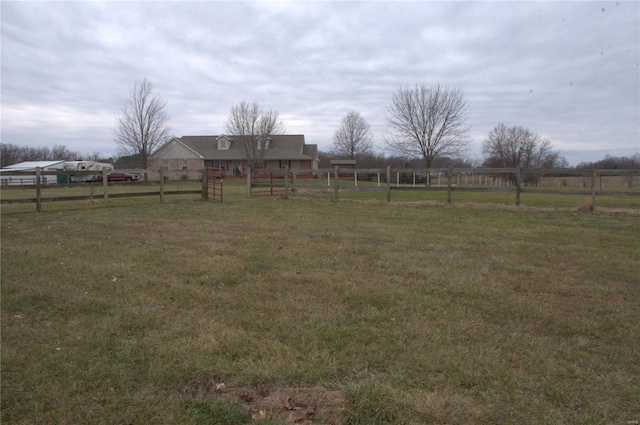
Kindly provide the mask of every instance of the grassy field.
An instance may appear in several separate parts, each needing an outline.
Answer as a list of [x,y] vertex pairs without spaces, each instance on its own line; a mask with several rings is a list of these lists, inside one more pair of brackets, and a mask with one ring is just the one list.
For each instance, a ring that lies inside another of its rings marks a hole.
[[595,213],[547,209],[479,206],[449,207],[433,203],[358,201],[328,202],[323,199],[244,199],[240,184],[224,204],[200,201],[195,197],[170,197],[164,205],[151,198],[116,199],[106,208],[100,203],[67,202],[49,204],[37,215],[30,204],[3,205],[1,220],[2,423],[21,424],[193,424],[292,423],[345,424],[522,424],[626,424],[640,419],[640,219],[636,211]]

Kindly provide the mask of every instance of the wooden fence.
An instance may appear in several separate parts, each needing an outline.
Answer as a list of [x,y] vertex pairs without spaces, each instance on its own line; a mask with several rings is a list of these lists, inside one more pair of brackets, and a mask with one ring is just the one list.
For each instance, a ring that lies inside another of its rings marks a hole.
[[[165,176],[165,170],[120,170],[84,171],[44,171],[37,166],[35,172],[16,171],[11,174],[19,179],[32,181],[31,185],[2,185],[3,195],[0,203],[36,203],[36,211],[41,212],[43,202],[60,201],[94,200],[100,196],[107,207],[109,199],[118,198],[153,196],[159,197],[160,202],[164,202],[166,195],[200,194],[203,199],[207,199],[207,182],[205,170],[198,174],[198,180],[203,184],[200,190],[169,190],[172,181]],[[140,176],[142,180],[122,182],[123,185],[152,187],[154,190],[137,191],[128,193],[110,193],[109,186],[117,183],[109,181],[108,175],[112,173],[134,173]],[[44,197],[42,194],[43,188],[51,188],[54,187],[88,187],[91,193],[87,195],[55,196]],[[15,190],[23,190],[29,188],[35,188],[35,197],[24,197],[16,198],[4,196],[4,191]],[[91,181],[69,183],[71,177],[91,176]],[[93,194],[94,189],[102,188],[102,194],[97,196]],[[149,175],[155,176],[149,179]],[[62,181],[66,183],[57,183]]]
[[[447,203],[452,203],[453,192],[502,192],[513,193],[516,205],[520,205],[521,195],[528,193],[574,195],[590,195],[592,205],[595,209],[596,196],[640,196],[640,170],[531,169],[515,168],[438,168],[417,170],[413,169],[393,169],[389,165],[384,169],[363,169],[343,168],[321,169],[315,170],[314,178],[301,181],[297,175],[309,175],[309,170],[284,169],[266,170],[272,175],[276,175],[289,186],[285,189],[284,183],[279,184],[278,188],[286,193],[302,189],[331,191],[335,200],[339,199],[341,191],[385,191],[387,201],[391,201],[393,191],[447,191]],[[247,178],[247,194],[251,198],[254,186],[250,169]],[[290,179],[283,180],[283,175],[289,175]],[[274,185],[273,180],[271,184],[273,190]]]
[[[597,196],[640,196],[640,170],[529,169],[515,168],[467,168],[393,169],[389,166],[383,169],[366,169],[338,168],[313,170],[311,175],[309,169],[288,169],[260,170],[259,176],[252,175],[251,169],[247,175],[247,196],[287,196],[291,193],[302,189],[328,191],[334,200],[338,200],[342,191],[381,191],[386,193],[386,200],[391,201],[393,191],[447,191],[447,202],[452,203],[453,192],[501,192],[513,194],[516,205],[520,205],[521,195],[529,193],[571,195],[590,195],[592,207],[595,208]],[[38,168],[35,172],[14,172],[16,176],[30,179],[34,184],[30,186],[3,186],[2,203],[15,202],[36,202],[36,211],[41,211],[43,201],[67,201],[88,200],[102,197],[104,205],[108,205],[110,198],[158,196],[162,203],[167,195],[200,194],[203,199],[217,198],[217,194],[210,196],[206,169],[199,172],[190,169],[190,181],[201,181],[201,190],[168,190],[172,182],[178,183],[186,180],[175,172],[168,177],[165,170],[102,170],[101,182],[55,184],[59,187],[88,186],[92,194],[81,196],[42,196],[42,187],[53,187],[52,182],[59,182],[61,177],[73,175],[91,174],[95,175],[97,171],[44,171]],[[124,185],[142,185],[154,187],[158,189],[123,193],[110,193],[108,173],[132,172],[143,176],[141,181],[124,183]],[[35,197],[18,199],[3,195],[5,190],[21,190],[30,187],[35,188]],[[102,188],[102,194],[97,196],[92,193],[94,188]]]

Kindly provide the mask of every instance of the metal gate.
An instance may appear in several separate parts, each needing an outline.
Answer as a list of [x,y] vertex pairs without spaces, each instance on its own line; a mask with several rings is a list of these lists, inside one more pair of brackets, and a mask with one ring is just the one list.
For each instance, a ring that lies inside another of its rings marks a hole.
[[267,171],[262,173],[250,174],[249,196],[272,196],[276,195],[288,197],[289,193],[294,191],[295,184],[294,175],[288,171],[288,168],[271,171]]
[[216,201],[223,202],[223,189],[224,169],[220,168],[207,168],[206,171],[206,199]]

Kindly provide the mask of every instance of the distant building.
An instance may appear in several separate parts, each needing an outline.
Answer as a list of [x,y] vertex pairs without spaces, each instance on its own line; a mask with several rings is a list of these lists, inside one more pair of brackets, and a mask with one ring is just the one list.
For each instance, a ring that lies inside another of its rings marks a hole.
[[356,167],[357,160],[353,159],[332,159],[330,162],[331,168],[337,167],[340,169],[355,169]]
[[[249,136],[218,135],[220,136],[186,136],[173,138],[157,150],[150,158],[149,169],[155,169],[193,171],[200,171],[204,168],[222,168],[227,176],[245,176],[251,162],[244,144]],[[315,171],[318,167],[318,149],[316,144],[305,144],[304,135],[272,135],[258,147],[260,168],[265,169],[272,169],[289,167],[291,169]]]
[[355,169],[356,167],[357,160],[353,159],[332,159],[330,162],[331,168],[335,167],[336,166],[339,168],[344,168]]
[[[0,169],[0,185],[35,185],[36,181],[35,171],[38,166],[43,171],[60,171],[64,169],[64,160],[59,161],[28,161],[15,164]],[[56,183],[57,181],[56,176],[42,176],[42,183]]]
[[[43,175],[41,183],[47,184],[58,183],[65,184],[73,182],[88,182],[97,180],[97,175],[101,173],[103,169],[109,170],[113,170],[113,164],[90,161],[27,161],[8,166],[0,170],[1,185],[34,185],[36,181],[36,168],[40,168],[42,172],[69,171],[82,171],[77,176],[70,173],[57,175]],[[88,171],[96,171],[96,174],[89,174]]]

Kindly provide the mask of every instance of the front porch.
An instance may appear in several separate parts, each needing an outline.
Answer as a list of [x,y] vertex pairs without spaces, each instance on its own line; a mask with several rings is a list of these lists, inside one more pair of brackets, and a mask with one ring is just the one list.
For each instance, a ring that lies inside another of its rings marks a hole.
[[246,166],[245,161],[237,160],[205,160],[205,168],[219,168],[224,170],[225,176],[230,177],[241,177],[246,175]]

